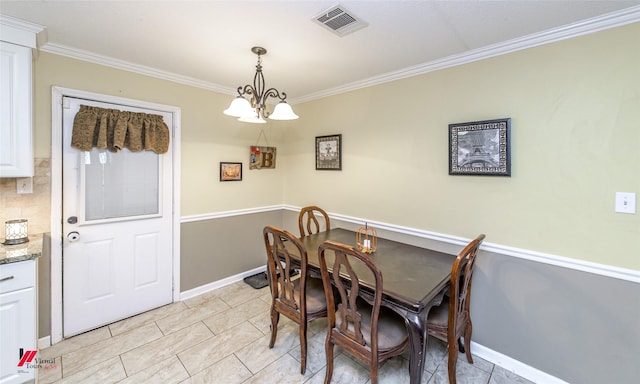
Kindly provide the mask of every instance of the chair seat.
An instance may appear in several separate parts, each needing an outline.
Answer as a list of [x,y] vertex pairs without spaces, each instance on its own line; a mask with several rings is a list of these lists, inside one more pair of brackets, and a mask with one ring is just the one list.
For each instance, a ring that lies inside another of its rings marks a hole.
[[[378,347],[380,351],[388,350],[396,347],[405,342],[408,338],[408,333],[404,321],[404,319],[391,310],[385,307],[381,307],[378,322]],[[372,307],[362,299],[358,297],[357,302],[358,309],[362,316],[362,331],[364,340],[367,346],[371,346],[371,311]],[[341,326],[341,321],[340,316],[336,316],[336,327]],[[354,328],[350,325],[348,328],[352,333]]]
[[442,301],[441,305],[431,308],[428,315],[428,326],[433,326],[445,328],[448,326],[449,301],[448,296],[445,296]]
[[[307,277],[306,282],[306,307],[307,313],[312,313],[324,310],[327,308],[326,299],[322,280],[317,278]],[[294,284],[295,286],[294,298],[297,303],[300,303],[300,279],[296,279]]]

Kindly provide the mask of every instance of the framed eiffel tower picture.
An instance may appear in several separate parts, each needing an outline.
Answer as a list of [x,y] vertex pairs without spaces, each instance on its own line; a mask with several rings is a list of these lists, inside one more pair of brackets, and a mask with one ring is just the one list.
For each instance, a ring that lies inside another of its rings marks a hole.
[[510,138],[511,118],[500,119],[453,124],[449,124],[449,175],[507,176],[511,176],[510,145]]

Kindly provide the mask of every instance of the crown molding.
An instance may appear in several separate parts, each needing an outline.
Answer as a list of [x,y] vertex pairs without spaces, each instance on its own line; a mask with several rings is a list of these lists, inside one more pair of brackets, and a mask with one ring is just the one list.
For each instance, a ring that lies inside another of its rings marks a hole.
[[42,39],[46,39],[46,29],[42,26],[34,23],[28,22],[4,15],[0,14],[0,40],[32,48],[36,48],[38,44]]
[[[359,89],[373,86],[477,61],[559,41],[622,26],[640,21],[640,6],[635,6],[601,16],[570,24],[557,28],[469,51],[437,60],[376,76],[295,98],[290,99],[291,104],[306,102]],[[193,78],[132,63],[54,43],[46,43],[39,49],[42,51],[132,72],[161,79],[186,85],[232,95],[236,94],[235,88],[231,88]]]
[[29,22],[12,17],[6,15],[0,14],[0,26],[5,27],[9,27],[25,31],[31,33],[36,34],[43,31],[45,28],[41,25]]
[[125,61],[59,44],[53,43],[47,43],[40,48],[41,51],[106,66],[139,74],[157,78],[177,83],[227,94],[234,94],[238,92],[235,89],[204,81],[194,78],[156,69],[156,68],[141,65]]
[[640,6],[635,6],[601,16],[566,25],[561,27],[487,46],[418,65],[372,77],[333,88],[321,91],[297,98],[291,99],[291,103],[301,103],[334,95],[398,80],[477,61],[563,40],[577,37],[592,33],[625,25],[640,21]]

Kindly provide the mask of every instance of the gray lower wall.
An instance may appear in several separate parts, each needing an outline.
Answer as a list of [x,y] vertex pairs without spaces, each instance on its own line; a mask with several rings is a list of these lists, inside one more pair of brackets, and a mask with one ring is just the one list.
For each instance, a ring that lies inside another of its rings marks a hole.
[[180,288],[181,292],[196,288],[232,276],[266,265],[266,258],[262,234],[263,226],[270,225],[282,226],[282,211],[273,211],[183,223],[181,225],[181,259]]
[[473,323],[473,333],[472,340],[488,348],[570,383],[637,383],[640,376],[640,333],[637,328],[640,323],[640,284],[604,276],[503,255],[481,252],[474,273],[471,311]]

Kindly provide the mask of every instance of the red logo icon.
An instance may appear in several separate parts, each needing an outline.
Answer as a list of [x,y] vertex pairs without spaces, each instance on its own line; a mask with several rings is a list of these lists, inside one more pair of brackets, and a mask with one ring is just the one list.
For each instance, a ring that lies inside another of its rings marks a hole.
[[23,351],[21,347],[20,352],[21,358],[17,366],[20,367],[24,366],[25,363],[31,363],[34,359],[37,353],[37,350],[30,350],[23,354]]

